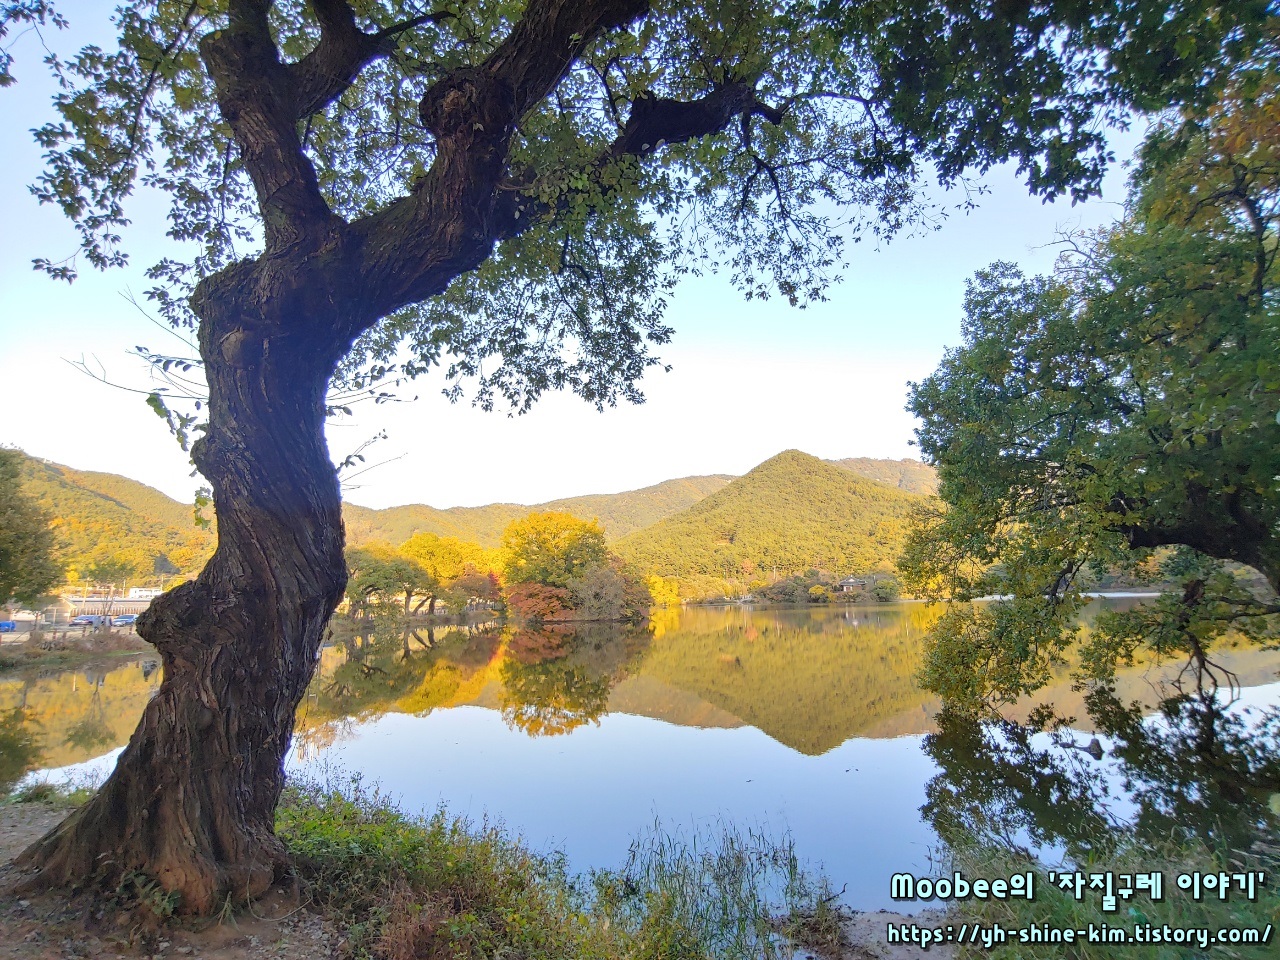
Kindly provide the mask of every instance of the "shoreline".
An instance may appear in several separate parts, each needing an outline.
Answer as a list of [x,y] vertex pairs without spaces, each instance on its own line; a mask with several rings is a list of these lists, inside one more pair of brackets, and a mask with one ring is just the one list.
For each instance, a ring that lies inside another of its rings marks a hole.
[[[157,923],[139,924],[136,912],[103,913],[100,902],[56,893],[15,896],[11,888],[20,878],[12,864],[16,855],[75,810],[64,802],[9,799],[0,802],[0,960],[40,960],[52,956],[79,957],[114,956],[173,960],[188,956],[202,960],[317,960],[347,957],[352,929],[334,908],[317,907],[314,890],[304,895],[297,886],[279,884],[259,900],[229,917],[200,921],[168,917]],[[801,923],[813,919],[815,934],[825,942],[794,945],[794,955],[833,960],[952,960],[955,950],[946,944],[925,949],[917,945],[887,943],[888,924],[938,923],[944,912],[935,908],[912,915],[886,911],[860,911],[844,908],[820,918],[799,918]]]

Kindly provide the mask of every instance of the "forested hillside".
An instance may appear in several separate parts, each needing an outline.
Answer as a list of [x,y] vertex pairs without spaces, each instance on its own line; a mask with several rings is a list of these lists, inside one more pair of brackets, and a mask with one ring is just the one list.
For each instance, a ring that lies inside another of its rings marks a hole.
[[[496,548],[506,525],[532,511],[558,511],[598,522],[624,555],[647,571],[680,578],[686,586],[696,580],[711,593],[722,591],[725,577],[744,584],[818,567],[842,574],[889,567],[897,551],[906,512],[918,498],[904,490],[932,489],[932,470],[914,461],[856,459],[828,462],[789,450],[737,479],[726,475],[686,477],[627,492],[565,498],[533,506],[506,504],[439,509],[422,504],[376,510],[346,503],[343,509],[350,546],[377,541],[398,544],[423,531]],[[71,579],[143,581],[161,575],[193,575],[213,550],[214,533],[195,525],[192,504],[177,502],[159,491],[119,475],[79,470],[24,456],[23,485],[52,520],[61,556]]]
[[58,545],[59,559],[66,564],[70,579],[131,580],[142,581],[175,574],[195,574],[213,550],[213,532],[196,526],[192,504],[182,504],[152,488],[119,475],[83,471],[24,456],[22,470],[23,487],[51,520]]
[[441,509],[419,504],[377,510],[350,504],[343,505],[349,544],[355,546],[375,540],[399,544],[420,531],[454,537],[490,548],[498,546],[503,530],[511,521],[532,512],[566,512],[584,520],[598,520],[609,538],[617,539],[677,513],[722,488],[734,478],[726,475],[710,475],[669,480],[646,488],[615,494],[599,494],[560,499],[537,505],[499,504]]
[[937,472],[934,468],[919,461],[909,459],[893,460],[858,457],[827,461],[864,477],[912,493],[931,495],[936,494],[938,486]]
[[685,511],[619,541],[615,548],[624,558],[649,573],[678,578],[683,596],[692,597],[724,592],[727,584],[749,586],[818,567],[841,575],[891,569],[906,534],[909,515],[922,497],[858,476],[849,470],[793,449],[777,455]]

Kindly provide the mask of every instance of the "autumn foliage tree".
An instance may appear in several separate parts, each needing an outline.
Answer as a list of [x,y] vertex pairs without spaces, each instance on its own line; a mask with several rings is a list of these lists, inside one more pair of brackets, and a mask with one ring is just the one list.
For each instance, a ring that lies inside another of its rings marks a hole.
[[372,600],[385,606],[393,602],[403,602],[403,614],[407,616],[415,610],[413,603],[414,597],[432,597],[439,586],[439,580],[417,560],[404,554],[388,544],[373,543],[347,552],[348,579],[347,592],[348,599],[354,609],[364,611]]
[[472,597],[490,600],[496,599],[498,590],[495,569],[497,562],[493,552],[459,538],[422,532],[411,537],[401,545],[400,552],[420,565],[434,580],[435,588],[430,595],[428,613],[435,613],[437,602],[443,594],[448,594],[463,604]]
[[568,588],[571,582],[582,575],[590,568],[604,563],[608,556],[603,531],[595,521],[585,521],[564,512],[534,512],[509,524],[503,533],[502,548],[506,557],[506,578],[509,583],[535,583],[558,588]]
[[[140,183],[170,194],[173,255],[152,267],[152,304],[172,323],[194,327],[209,394],[190,454],[213,491],[219,546],[199,577],[158,599],[137,625],[163,658],[164,681],[102,790],[22,858],[38,884],[113,884],[127,871],[145,871],[193,912],[262,893],[288,864],[273,821],[296,707],[313,672],[325,627],[347,584],[339,488],[324,436],[327,390],[441,368],[457,393],[525,409],[546,389],[570,389],[596,405],[639,398],[637,382],[672,333],[662,320],[666,294],[685,271],[723,265],[746,295],[812,300],[837,271],[844,241],[862,225],[887,234],[923,213],[916,187],[926,160],[945,183],[1013,157],[1037,193],[1082,195],[1096,189],[1107,156],[1100,121],[1171,96],[1192,101],[1220,83],[1257,35],[1266,3],[1027,3],[897,0],[848,5],[721,0],[695,5],[628,0],[491,0],[426,7],[410,0],[132,0],[115,13],[119,44],[51,60],[60,77],[55,119],[36,133],[48,161],[35,195],[61,208],[82,233],[78,259],[36,263],[58,279],[126,262],[120,239],[128,199]],[[46,14],[48,3],[0,4],[4,26]]]

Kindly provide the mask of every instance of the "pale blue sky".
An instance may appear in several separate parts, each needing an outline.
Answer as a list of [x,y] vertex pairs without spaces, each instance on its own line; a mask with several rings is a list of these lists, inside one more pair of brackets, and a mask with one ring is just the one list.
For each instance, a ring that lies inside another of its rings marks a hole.
[[[663,353],[673,372],[652,371],[644,383],[648,403],[599,413],[572,396],[548,396],[525,418],[486,413],[442,400],[438,378],[424,378],[409,389],[418,401],[371,407],[329,432],[335,461],[382,428],[390,435],[367,452],[371,461],[397,458],[353,481],[349,499],[376,507],[415,501],[444,506],[506,501],[529,503],[588,492],[614,492],[691,474],[741,473],[784,448],[797,448],[826,457],[911,457],[912,418],[905,412],[906,382],[928,376],[948,346],[957,345],[965,278],[995,259],[1013,260],[1029,271],[1049,269],[1056,254],[1050,245],[1058,227],[1091,227],[1114,220],[1124,193],[1124,172],[1116,167],[1101,198],[1081,206],[1032,200],[1011,169],[996,170],[986,179],[991,191],[974,213],[953,216],[938,232],[900,238],[878,249],[870,242],[850,246],[842,279],[825,303],[798,311],[777,300],[745,303],[723,278],[703,278],[680,287],[667,314],[677,338]],[[177,346],[124,299],[149,286],[141,271],[166,252],[162,200],[143,193],[130,212],[135,224],[125,232],[133,266],[102,275],[88,269],[73,286],[54,282],[30,269],[33,256],[59,259],[75,251],[75,235],[54,208],[39,206],[25,188],[40,172],[40,152],[26,132],[48,119],[50,86],[37,61],[40,51],[29,35],[18,49],[20,83],[0,92],[0,204],[9,228],[0,232],[0,443],[79,468],[122,473],[188,501],[201,481],[190,477],[190,463],[140,396],[101,385],[65,362],[84,358],[120,383],[147,390],[149,372],[126,353],[135,345],[169,349]],[[60,47],[101,30],[102,8],[70,7],[75,33],[57,37]],[[1126,156],[1139,137],[1131,132],[1112,141],[1118,155]]]

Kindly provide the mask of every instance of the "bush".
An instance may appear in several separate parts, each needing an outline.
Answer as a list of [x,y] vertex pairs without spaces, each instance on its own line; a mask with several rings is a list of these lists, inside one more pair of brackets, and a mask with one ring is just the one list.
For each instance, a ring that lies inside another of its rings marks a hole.
[[349,957],[412,960],[506,956],[535,960],[772,960],[793,955],[784,934],[795,937],[830,906],[826,884],[812,882],[799,870],[791,845],[731,831],[704,847],[659,832],[635,844],[623,869],[571,877],[562,858],[538,856],[491,824],[476,827],[440,812],[426,818],[407,817],[357,778],[339,788],[315,783],[294,783],[287,789],[277,814],[277,831],[295,857],[301,877],[313,896],[345,929]]
[[872,592],[875,600],[879,602],[890,602],[895,601],[900,598],[901,590],[900,585],[896,579],[891,577],[885,579],[879,580],[873,585]]
[[508,588],[506,598],[507,605],[518,620],[535,622],[555,618],[570,608],[570,595],[568,589],[535,583],[514,583]]

